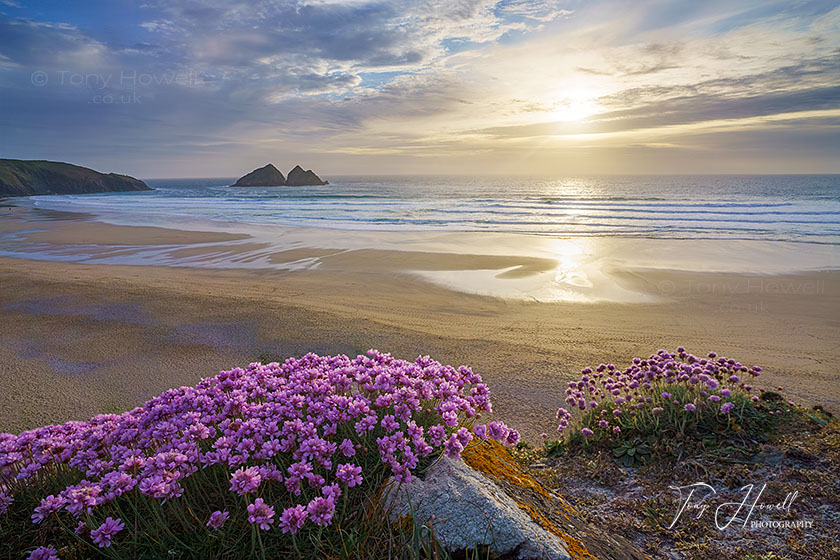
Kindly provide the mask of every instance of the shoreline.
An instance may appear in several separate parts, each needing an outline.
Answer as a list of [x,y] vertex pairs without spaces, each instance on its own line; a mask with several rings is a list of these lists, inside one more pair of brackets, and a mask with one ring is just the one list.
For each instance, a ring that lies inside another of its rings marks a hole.
[[[90,264],[0,257],[0,390],[7,396],[0,409],[0,430],[18,431],[44,424],[128,409],[171,387],[194,384],[200,378],[268,356],[285,357],[309,352],[359,354],[373,347],[408,360],[426,354],[446,364],[472,366],[490,386],[498,417],[521,430],[527,440],[537,442],[542,431],[550,432],[566,386],[582,368],[608,361],[622,368],[634,357],[683,344],[698,355],[711,350],[766,369],[757,386],[768,388],[780,385],[799,402],[822,405],[840,414],[840,375],[834,366],[840,353],[840,323],[833,312],[840,307],[840,270],[766,275],[615,267],[609,277],[623,291],[656,296],[632,303],[611,301],[574,302],[492,297],[453,290],[403,270],[406,259],[420,261],[433,272],[457,264],[465,272],[492,263],[494,275],[514,264],[534,270],[520,272],[526,279],[538,277],[550,263],[530,257],[465,256],[405,251],[339,251],[298,246],[270,254],[289,266],[280,268],[91,264],[135,253],[139,244],[167,251],[187,251],[181,258],[206,257],[240,244],[260,246],[260,240],[245,238],[209,241],[193,232],[112,226],[77,220],[74,216],[52,216],[36,223],[13,219],[0,220],[5,241],[32,229],[47,230],[34,245],[54,247],[60,238],[67,242],[60,250],[73,254],[73,241],[82,242],[103,234],[109,243]],[[517,282],[516,272],[498,282]]]
[[562,238],[494,232],[386,232],[326,229],[186,220],[178,224],[117,225],[92,214],[21,207],[0,219],[0,256],[89,264],[161,266],[220,269],[365,271],[375,268],[383,273],[412,275],[440,287],[474,295],[546,302],[584,302],[649,303],[663,300],[661,293],[630,289],[616,277],[629,270],[682,271],[746,274],[798,274],[840,269],[840,248],[830,245],[803,246],[793,242],[618,237]]

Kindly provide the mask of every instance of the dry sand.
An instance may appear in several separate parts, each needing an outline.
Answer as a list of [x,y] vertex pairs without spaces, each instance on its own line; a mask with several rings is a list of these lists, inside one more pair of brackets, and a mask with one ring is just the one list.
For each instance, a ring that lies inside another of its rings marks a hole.
[[[307,352],[355,354],[374,347],[408,360],[425,353],[445,363],[471,365],[490,384],[497,415],[522,431],[532,442],[555,427],[553,413],[562,402],[565,385],[583,367],[609,361],[623,366],[633,357],[682,344],[697,354],[713,350],[766,369],[759,386],[783,386],[787,394],[804,403],[821,403],[840,414],[840,387],[837,363],[840,352],[840,271],[775,275],[636,270],[615,271],[618,282],[626,288],[650,293],[659,299],[651,303],[545,303],[494,298],[455,292],[401,272],[407,261],[418,270],[524,267],[525,271],[543,271],[550,261],[528,257],[497,257],[390,251],[335,251],[301,248],[269,255],[280,263],[320,257],[320,268],[289,271],[260,269],[225,270],[175,267],[81,264],[0,258],[0,430],[17,431],[50,422],[84,418],[101,411],[116,412],[139,404],[168,388],[187,384],[265,355],[288,356]],[[214,251],[237,250],[223,244],[235,235],[107,225],[55,218],[39,225],[38,243],[86,244],[104,242],[131,251],[131,245],[171,244],[190,256],[201,256],[209,246]],[[0,230],[19,234],[26,229],[13,220],[0,220]]]

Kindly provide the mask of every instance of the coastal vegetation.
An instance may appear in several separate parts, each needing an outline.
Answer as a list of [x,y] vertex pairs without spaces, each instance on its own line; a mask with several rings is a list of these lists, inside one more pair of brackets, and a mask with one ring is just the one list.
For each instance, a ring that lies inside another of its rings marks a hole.
[[[652,557],[710,560],[726,557],[745,559],[791,559],[834,558],[840,555],[835,530],[824,522],[840,513],[840,423],[819,404],[809,409],[787,400],[781,387],[763,391],[754,386],[763,369],[712,353],[698,358],[680,346],[674,353],[662,349],[646,358],[637,358],[623,370],[610,363],[583,369],[578,380],[568,383],[565,406],[557,411],[560,439],[547,438],[543,450],[523,445],[518,451],[519,460],[540,467],[533,472],[547,487],[557,487],[589,522],[624,535]],[[680,509],[689,494],[693,488],[697,495],[685,511]],[[725,504],[746,504],[740,511]]]
[[[519,434],[498,421],[477,424],[478,415],[491,410],[488,389],[469,368],[444,366],[424,356],[410,363],[373,351],[356,358],[309,355],[282,363],[256,364],[223,372],[194,386],[170,390],[128,413],[99,415],[87,421],[47,426],[17,435],[0,434],[0,557],[19,558],[29,549],[31,558],[81,558],[93,556],[150,558],[277,557],[372,557],[385,540],[417,539],[416,531],[391,535],[392,529],[379,510],[378,497],[386,478],[405,483],[443,454],[456,459],[473,439],[490,439],[510,445],[518,443]],[[403,544],[402,553],[417,549]]]
[[[492,409],[488,388],[471,368],[446,366],[424,356],[411,363],[374,350],[356,357],[314,355],[226,370],[191,387],[173,388],[132,411],[0,436],[0,557],[46,559],[109,558],[270,558],[450,558],[453,553],[439,543],[433,526],[408,517],[395,522],[384,507],[383,490],[389,480],[402,485],[423,474],[443,456],[458,459],[502,485],[538,524],[565,539],[570,552],[581,544],[562,530],[563,521],[607,527],[646,553],[665,558],[827,558],[838,550],[827,527],[793,531],[786,540],[770,538],[760,531],[723,532],[703,516],[675,516],[680,498],[673,491],[699,480],[719,486],[721,499],[736,500],[741,490],[771,479],[765,498],[785,505],[783,521],[801,523],[804,515],[836,516],[840,458],[840,425],[821,406],[808,410],[784,398],[781,387],[765,392],[753,386],[763,369],[712,353],[699,358],[680,347],[674,352],[661,350],[622,369],[610,363],[582,370],[580,378],[567,385],[565,406],[557,411],[559,440],[547,440],[542,450],[520,441],[518,432],[499,421],[481,422]],[[479,548],[460,552],[468,558],[490,557]],[[499,445],[509,446],[521,465],[516,466]],[[797,503],[795,491],[809,496]],[[755,519],[768,520],[763,510]]]
[[710,352],[707,357],[698,357],[689,353],[681,345],[674,353],[662,349],[645,359],[637,358],[623,371],[612,364],[601,364],[597,367],[583,369],[579,380],[567,383],[565,404],[581,413],[575,417],[567,408],[562,407],[557,410],[558,425],[557,431],[566,438],[546,444],[551,454],[558,454],[569,448],[599,446],[611,448],[618,460],[626,466],[648,461],[653,453],[675,453],[674,442],[702,442],[707,445],[716,442],[730,441],[739,434],[769,434],[783,416],[790,413],[793,402],[785,402],[778,392],[758,392],[750,383],[761,374],[762,368],[757,366],[748,367],[735,360]]

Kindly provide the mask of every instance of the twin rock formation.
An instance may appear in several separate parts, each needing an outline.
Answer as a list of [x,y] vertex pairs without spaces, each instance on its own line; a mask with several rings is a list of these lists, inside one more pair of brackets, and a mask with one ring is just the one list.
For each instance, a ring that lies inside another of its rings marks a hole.
[[285,179],[281,172],[272,164],[268,164],[265,166],[255,170],[238,179],[232,186],[234,187],[295,186],[324,185],[329,183],[321,180],[312,170],[303,170],[298,164],[293,168]]

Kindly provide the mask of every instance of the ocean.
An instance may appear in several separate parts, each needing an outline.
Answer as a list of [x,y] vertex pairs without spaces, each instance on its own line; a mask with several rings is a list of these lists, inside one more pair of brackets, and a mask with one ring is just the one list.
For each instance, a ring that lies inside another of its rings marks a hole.
[[564,238],[587,237],[627,237],[681,239],[734,239],[840,245],[840,175],[718,175],[714,176],[613,176],[566,178],[415,176],[328,177],[330,185],[309,187],[231,188],[232,179],[153,179],[146,182],[156,190],[148,192],[32,197],[31,204],[38,208],[87,212],[113,223],[129,225],[169,225],[193,220],[237,224],[276,225],[339,230],[426,232],[495,232]]

